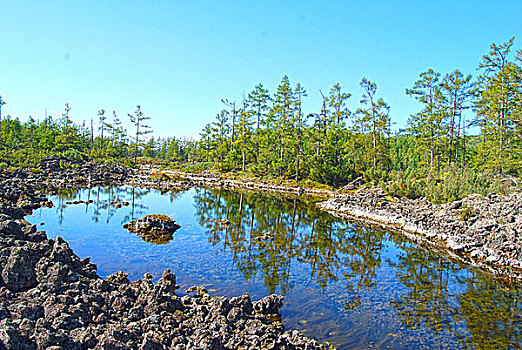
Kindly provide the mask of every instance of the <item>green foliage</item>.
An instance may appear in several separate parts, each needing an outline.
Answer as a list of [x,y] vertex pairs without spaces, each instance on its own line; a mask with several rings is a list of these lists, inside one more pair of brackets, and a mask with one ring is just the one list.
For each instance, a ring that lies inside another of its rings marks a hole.
[[[518,175],[522,166],[522,57],[520,52],[514,60],[509,60],[508,55],[514,39],[504,45],[491,45],[492,51],[484,57],[480,67],[484,72],[477,82],[457,69],[444,75],[431,69],[421,73],[418,80],[405,92],[421,104],[421,110],[409,118],[407,130],[391,135],[390,107],[377,94],[377,85],[364,77],[360,84],[363,92],[359,107],[353,115],[346,105],[351,94],[343,91],[339,83],[333,85],[328,96],[323,96],[322,108],[316,113],[303,114],[301,102],[307,93],[300,84],[292,87],[286,74],[272,95],[259,83],[238,110],[234,104],[224,100],[231,109],[221,111],[214,122],[205,127],[196,146],[199,161],[213,162],[215,169],[222,172],[242,170],[260,178],[293,179],[297,181],[306,179],[339,188],[356,177],[362,176],[369,182],[382,184],[394,193],[412,198],[424,196],[435,202],[442,202],[458,198],[470,193],[503,192],[491,176],[493,171]],[[480,126],[481,135],[467,135],[469,126]],[[478,114],[470,124],[467,112],[472,105]]]
[[[71,107],[66,102],[63,114],[56,121],[49,117],[38,123],[31,117],[25,124],[10,116],[0,117],[0,161],[10,166],[37,166],[42,158],[56,153],[78,160],[86,156],[99,160],[109,159],[130,166],[146,162],[183,168],[187,171],[214,170],[279,181],[310,182],[339,188],[361,175],[369,183],[380,184],[393,194],[413,198],[423,196],[434,202],[451,201],[471,193],[506,192],[506,188],[495,174],[519,176],[522,169],[522,50],[513,55],[514,38],[503,44],[492,44],[489,53],[483,56],[479,69],[482,73],[476,80],[456,69],[445,74],[430,69],[420,73],[419,77],[405,93],[419,102],[419,110],[409,117],[407,128],[392,135],[390,107],[377,93],[377,85],[364,77],[360,83],[362,97],[352,113],[348,105],[352,94],[344,90],[338,82],[333,85],[317,111],[303,112],[303,101],[308,94],[300,82],[293,86],[288,76],[283,76],[274,93],[270,93],[262,84],[257,84],[237,105],[235,101],[222,100],[226,107],[216,115],[215,120],[205,125],[198,140],[177,138],[145,138],[150,132],[147,122],[150,118],[144,115],[139,104],[134,113],[128,115],[134,129],[128,134],[114,110],[110,122],[102,108],[98,113],[98,126],[75,125],[70,118]],[[477,135],[470,135],[470,126],[481,132]],[[6,102],[0,96],[0,107]]]
[[68,149],[68,150],[62,153],[61,155],[65,157],[69,158],[73,160],[80,161],[84,159],[84,155],[79,151],[75,149]]
[[480,170],[493,170],[500,174],[517,172],[522,166],[522,143],[521,139],[522,125],[522,67],[520,57],[520,52],[515,60],[510,60],[510,52],[515,38],[511,38],[508,42],[498,45],[492,43],[490,52],[484,56],[479,68],[483,72],[478,81],[479,89],[478,99],[475,104],[476,116],[475,123],[481,128],[482,140],[478,148],[478,157],[480,161],[475,163]]
[[183,170],[188,172],[192,172],[196,173],[204,171],[212,168],[214,164],[212,163],[214,162],[198,162],[200,163],[195,163],[189,164],[185,163],[181,168]]
[[508,186],[503,182],[501,177],[496,177],[491,174],[486,174],[477,172],[470,170],[458,171],[453,169],[440,172],[420,171],[392,171],[389,175],[389,181],[381,183],[382,187],[389,193],[395,196],[413,199],[423,197],[434,203],[443,203],[461,199],[471,194],[476,194],[487,195],[490,193],[506,194],[509,190]]

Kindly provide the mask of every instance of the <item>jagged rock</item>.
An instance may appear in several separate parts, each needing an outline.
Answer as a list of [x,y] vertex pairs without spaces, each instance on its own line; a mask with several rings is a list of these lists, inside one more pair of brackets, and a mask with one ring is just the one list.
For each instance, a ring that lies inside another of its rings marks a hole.
[[123,225],[123,227],[134,233],[157,233],[161,234],[172,233],[181,227],[180,225],[176,223],[173,219],[165,215],[147,215],[142,218],[135,220]]
[[141,238],[147,242],[157,244],[167,244],[173,237],[173,233],[181,227],[180,225],[176,223],[173,219],[165,215],[147,215],[140,219],[132,221],[122,226],[131,232],[138,234]]
[[[56,188],[121,183],[130,172],[119,166],[74,161],[58,157],[52,157],[42,162],[40,172],[18,171],[14,173],[0,172],[0,276],[0,349],[238,349],[262,349],[267,345],[280,344],[280,349],[327,349],[321,345],[302,336],[289,337],[279,320],[282,297],[272,296],[253,303],[247,294],[229,300],[222,297],[211,297],[203,287],[197,287],[195,296],[177,296],[176,276],[167,270],[156,285],[148,273],[143,279],[131,282],[126,273],[120,271],[103,281],[96,273],[96,267],[86,259],[80,259],[62,238],[47,239],[45,232],[22,220],[24,215],[32,210],[48,203],[44,193]],[[156,230],[171,229],[180,225],[162,222],[158,227],[146,220],[145,228]]]
[[412,233],[428,242],[445,248],[456,257],[490,271],[499,276],[522,280],[522,236],[516,233],[522,231],[522,193],[516,192],[506,196],[491,194],[486,197],[471,195],[463,199],[450,203],[438,205],[430,203],[424,198],[412,200],[405,198],[391,198],[379,189],[364,187],[353,193],[337,195],[319,204],[320,208],[338,215],[342,215],[375,223],[408,233]]
[[35,267],[36,261],[39,259],[30,251],[24,247],[16,247],[10,251],[11,253],[1,273],[1,275],[3,282],[11,291],[16,292],[29,288],[37,286]]

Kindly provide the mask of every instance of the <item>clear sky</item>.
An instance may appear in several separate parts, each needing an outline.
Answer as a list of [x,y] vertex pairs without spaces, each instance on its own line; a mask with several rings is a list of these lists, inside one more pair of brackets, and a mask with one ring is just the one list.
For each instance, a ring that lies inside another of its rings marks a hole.
[[62,113],[66,101],[72,108],[70,117],[78,123],[96,116],[98,109],[115,110],[127,124],[126,114],[134,111],[138,103],[150,118],[155,136],[197,136],[205,124],[211,121],[224,106],[220,99],[239,100],[260,82],[273,93],[284,74],[288,75],[292,84],[300,83],[309,91],[303,107],[306,113],[318,112],[321,104],[320,89],[325,95],[336,81],[353,94],[348,107],[356,109],[361,96],[360,80],[364,76],[378,84],[377,94],[391,106],[391,116],[397,127],[405,127],[408,116],[418,110],[418,105],[403,92],[412,86],[419,73],[430,68],[445,74],[457,68],[477,76],[476,68],[483,54],[487,53],[491,43],[502,43],[515,36],[515,49],[522,49],[522,0],[474,1],[371,1],[271,1],[131,1],[98,0],[86,1],[49,1],[0,0],[0,94],[7,104],[2,108],[2,115],[10,114],[25,121],[29,115],[42,121],[46,107],[49,114]]

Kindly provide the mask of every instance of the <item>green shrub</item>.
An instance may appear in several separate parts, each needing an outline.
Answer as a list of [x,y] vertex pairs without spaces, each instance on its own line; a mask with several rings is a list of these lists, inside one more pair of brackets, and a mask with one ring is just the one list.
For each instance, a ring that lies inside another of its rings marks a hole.
[[200,162],[198,163],[187,164],[180,168],[184,171],[189,172],[194,172],[194,173],[203,171],[211,169],[213,166],[213,162]]
[[415,171],[411,170],[399,172],[400,171],[392,171],[389,176],[389,181],[381,183],[381,186],[389,193],[396,196],[402,196],[414,199],[420,197],[424,197],[431,202],[436,203],[444,203],[454,201],[465,197],[474,193],[484,195],[491,193],[505,194],[509,191],[509,187],[504,183],[500,177],[471,170],[456,170],[451,169],[439,172],[429,171]]
[[84,157],[82,153],[75,149],[69,149],[61,153],[62,156],[77,161],[82,161]]

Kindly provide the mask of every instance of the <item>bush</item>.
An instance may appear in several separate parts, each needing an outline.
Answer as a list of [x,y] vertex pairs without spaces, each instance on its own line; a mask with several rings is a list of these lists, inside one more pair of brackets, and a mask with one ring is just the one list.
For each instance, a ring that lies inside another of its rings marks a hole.
[[84,155],[82,153],[75,149],[69,149],[61,153],[61,156],[77,161],[81,161],[84,159]]
[[414,199],[420,197],[424,197],[431,202],[436,203],[445,203],[461,199],[473,193],[484,195],[491,193],[506,194],[510,189],[502,177],[494,176],[488,174],[467,169],[463,170],[459,170],[450,169],[441,172],[425,171],[392,171],[387,182],[380,184],[388,193],[397,196],[402,196]]
[[204,171],[212,168],[213,166],[213,162],[202,162],[198,163],[195,163],[183,165],[181,169],[184,171],[189,172],[195,172],[193,173]]

